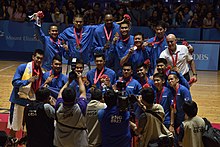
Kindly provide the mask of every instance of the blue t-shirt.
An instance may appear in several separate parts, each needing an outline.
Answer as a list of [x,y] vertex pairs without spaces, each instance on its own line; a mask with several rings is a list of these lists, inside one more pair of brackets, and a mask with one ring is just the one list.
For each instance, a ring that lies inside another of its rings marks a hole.
[[100,123],[101,127],[102,137],[102,146],[105,147],[131,147],[131,137],[129,121],[130,119],[130,112],[128,111],[121,112],[117,106],[113,106],[112,108],[108,108],[101,110],[98,111],[98,119]]

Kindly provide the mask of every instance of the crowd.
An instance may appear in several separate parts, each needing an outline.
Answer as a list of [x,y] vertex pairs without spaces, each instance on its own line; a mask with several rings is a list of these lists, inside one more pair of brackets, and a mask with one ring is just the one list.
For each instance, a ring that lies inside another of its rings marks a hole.
[[[167,26],[166,22],[158,20],[154,23],[155,36],[145,41],[142,32],[137,32],[134,36],[129,33],[132,23],[132,18],[127,14],[123,15],[121,19],[115,22],[113,13],[112,11],[104,13],[103,22],[96,25],[84,25],[85,16],[78,14],[74,15],[73,20],[73,26],[67,27],[64,31],[59,33],[58,25],[53,24],[48,28],[49,36],[45,35],[41,28],[40,13],[35,13],[34,18],[35,21],[34,26],[36,37],[43,45],[43,50],[37,48],[32,56],[32,61],[19,65],[14,75],[12,82],[13,88],[10,99],[11,104],[8,125],[10,132],[10,144],[23,143],[26,137],[27,146],[33,147],[42,146],[73,147],[78,146],[82,147],[93,146],[114,147],[112,146],[130,147],[132,143],[141,146],[166,146],[203,147],[201,135],[205,125],[204,120],[197,116],[197,105],[192,99],[190,92],[190,86],[197,81],[197,75],[194,61],[192,57],[194,50],[192,46],[185,41],[182,45],[177,45],[177,40],[175,34],[166,34]],[[68,60],[68,66],[66,75],[62,73],[62,56]],[[18,141],[16,138],[16,132],[23,129],[25,137]],[[95,61],[95,66],[93,69],[89,63]],[[194,128],[201,128],[197,131],[193,131]],[[138,142],[131,138],[137,138]],[[46,12],[43,16],[47,17]],[[133,137],[136,133],[137,137]],[[192,72],[190,75],[190,68]]]
[[170,27],[178,27],[201,28],[220,28],[220,5],[219,1],[213,2],[198,1],[197,3],[167,3],[160,0],[155,1],[151,0],[143,0],[131,2],[126,0],[125,3],[118,1],[107,2],[98,3],[87,1],[83,1],[83,2],[75,0],[61,0],[63,1],[49,0],[45,1],[39,0],[1,0],[0,11],[0,19],[12,20],[20,22],[29,21],[28,16],[40,10],[42,10],[45,15],[43,21],[52,23],[61,24],[65,24],[67,25],[72,24],[73,19],[78,12],[84,14],[85,24],[97,24],[102,23],[104,16],[103,14],[107,11],[111,11],[116,21],[122,20],[124,14],[128,14],[131,16],[132,24],[135,26],[146,26],[151,27],[155,25],[156,21],[163,20]]

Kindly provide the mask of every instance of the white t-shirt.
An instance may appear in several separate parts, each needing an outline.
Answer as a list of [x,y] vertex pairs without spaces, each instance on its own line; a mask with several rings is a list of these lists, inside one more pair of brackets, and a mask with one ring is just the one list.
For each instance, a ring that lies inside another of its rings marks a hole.
[[189,72],[188,62],[192,60],[193,60],[193,59],[192,55],[188,52],[188,48],[184,45],[176,45],[176,51],[173,53],[173,59],[172,59],[172,54],[171,56],[167,47],[160,55],[160,58],[162,58],[166,59],[169,65],[173,66],[173,60],[174,59],[175,61],[176,59],[176,55],[178,54],[177,62],[176,65],[180,70],[180,71],[183,75],[187,73],[188,72]]

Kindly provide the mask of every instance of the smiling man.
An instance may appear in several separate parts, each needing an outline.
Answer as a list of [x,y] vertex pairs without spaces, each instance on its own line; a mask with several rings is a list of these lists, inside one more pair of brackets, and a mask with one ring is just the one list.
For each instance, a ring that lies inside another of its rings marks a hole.
[[44,87],[48,87],[48,88],[51,92],[51,96],[54,96],[52,97],[57,98],[58,94],[60,90],[65,84],[67,81],[67,76],[63,74],[62,73],[62,58],[58,55],[57,55],[53,57],[52,64],[52,69],[49,71],[45,73],[44,72],[43,78],[43,82],[42,80]]
[[137,75],[136,70],[138,65],[139,65],[143,63],[148,59],[149,59],[148,53],[146,47],[143,46],[144,39],[144,35],[140,32],[139,32],[134,35],[134,46],[129,49],[125,52],[125,56],[122,58],[120,62],[121,66],[125,63],[127,62],[131,62],[132,64],[132,69],[134,72],[134,76],[136,79]]

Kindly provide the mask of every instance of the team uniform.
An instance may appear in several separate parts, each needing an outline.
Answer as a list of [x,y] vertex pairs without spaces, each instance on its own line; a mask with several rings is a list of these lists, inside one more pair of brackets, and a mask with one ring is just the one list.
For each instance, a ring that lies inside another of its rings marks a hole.
[[33,93],[34,94],[30,96],[29,99],[25,98],[20,98],[19,94],[18,96],[19,88],[29,85],[31,83],[27,80],[29,79],[23,80],[22,79],[28,65],[29,64],[32,64],[33,67],[33,62],[29,62],[28,64],[23,64],[19,65],[18,68],[17,68],[12,81],[13,89],[9,100],[11,103],[10,110],[10,114],[8,123],[8,127],[9,129],[13,129],[14,131],[18,131],[21,129],[22,129],[23,116],[24,108],[28,103],[29,105],[30,100],[35,100],[35,96],[34,92],[38,89],[41,83],[42,77],[42,72],[40,68],[39,69],[38,71],[34,70],[36,68],[32,67],[32,76],[39,74],[39,76],[38,80],[37,80],[31,84],[31,93]]
[[173,53],[170,52],[168,48],[161,53],[160,58],[163,58],[167,60],[168,64],[172,66],[173,68],[173,66],[177,66],[184,77],[185,74],[188,74],[189,70],[188,62],[193,60],[193,59],[192,55],[188,52],[188,48],[184,45],[176,45],[176,51]]
[[70,147],[74,147],[78,146],[83,147],[88,147],[88,140],[85,115],[86,111],[87,103],[84,97],[80,97],[78,102],[76,104],[72,105],[65,105],[61,102],[64,101],[60,98],[59,97],[57,101],[57,105],[60,103],[60,104],[56,112],[56,122],[54,134],[54,145],[59,147],[61,146]]
[[[133,53],[128,60],[128,62],[132,63],[132,68],[134,75],[135,79],[137,77],[137,73],[136,70],[138,65],[143,64],[148,58],[149,60],[149,56],[146,48],[142,49],[136,49]],[[126,51],[124,55],[125,56],[129,53],[129,49],[127,50]]]
[[132,46],[133,48],[134,42],[134,36],[130,35],[129,38],[125,39],[126,40],[119,39],[114,46],[114,58],[115,56],[114,60],[115,59],[114,63],[115,61],[114,71],[116,71],[117,76],[120,76],[118,77],[122,76],[122,70],[120,65],[120,61],[124,56],[126,51],[130,49]]
[[50,36],[46,36],[43,32],[41,28],[42,27],[40,27],[36,25],[35,26],[35,31],[40,41],[42,42],[43,46],[44,54],[44,58],[42,64],[42,68],[46,70],[47,71],[51,70],[52,67],[51,66],[53,57],[56,55],[59,55],[61,58],[62,56],[66,57],[66,53],[64,48],[62,46],[62,41],[59,39],[53,40]]
[[202,137],[203,131],[205,128],[205,123],[203,119],[200,117],[196,116],[191,119],[187,120],[186,120],[181,124],[179,134],[179,141],[182,142],[182,146],[185,147],[204,147],[204,145],[202,141]]
[[160,91],[156,90],[156,96],[155,101],[156,103],[161,105],[163,107],[165,114],[164,124],[168,129],[170,125],[170,121],[171,117],[170,119],[171,113],[169,112],[171,112],[170,108],[172,100],[173,100],[173,96],[171,90],[164,86],[162,90],[163,91],[158,92]]
[[152,47],[148,46],[147,47],[148,52],[150,60],[150,65],[148,73],[150,77],[151,76],[154,74],[154,71],[156,67],[156,61],[159,57],[162,51],[164,51],[166,48],[167,47],[166,36],[164,36],[164,37],[160,42],[156,36],[151,38],[146,42],[153,44],[152,45]]
[[101,88],[101,84],[100,80],[99,80],[101,76],[105,74],[106,75],[110,78],[110,81],[112,85],[115,84],[116,79],[116,75],[114,71],[106,67],[105,66],[99,74],[97,73],[97,69],[95,68],[90,70],[87,74],[87,80],[89,81],[90,85],[87,87],[92,87],[90,86],[95,85],[97,89],[98,87],[99,89]]
[[59,75],[55,75],[54,74],[53,70],[51,70],[43,74],[42,84],[43,83],[47,80],[48,76],[49,78],[52,74],[53,75],[55,76],[54,77],[51,82],[47,84],[49,86],[47,87],[51,92],[51,96],[55,98],[59,97],[58,96],[58,94],[60,90],[65,84],[68,80],[67,76],[61,73],[57,74]]
[[176,110],[174,122],[174,127],[175,129],[179,127],[180,125],[184,120],[184,112],[182,108],[182,106],[185,101],[189,101],[190,100],[191,102],[192,98],[191,95],[188,89],[184,86],[180,84],[179,83],[179,88],[176,90],[175,91],[172,87],[171,90],[173,94],[173,99],[171,104],[174,108]]
[[94,31],[97,26],[93,25],[95,26],[83,26],[81,32],[78,33],[76,32],[74,27],[70,27],[66,28],[63,32],[59,34],[58,38],[68,43],[69,52],[68,50],[67,55],[69,61],[73,58],[75,58],[83,60],[84,64],[85,64],[89,65],[90,61],[93,61],[92,56],[92,51],[91,46],[92,48],[93,35]]
[[54,129],[54,125],[55,111],[53,107],[49,104],[44,104],[43,102],[33,101],[26,107],[25,106],[24,114],[27,130],[27,147],[40,147],[38,146],[45,147],[53,147]]
[[99,110],[98,113],[98,118],[101,126],[102,138],[102,146],[105,147],[130,147],[131,145],[131,138],[129,122],[130,118],[130,112],[128,111],[121,112],[117,106],[113,106],[112,108],[107,108],[103,110]]
[[[113,46],[112,41],[116,32],[119,32],[119,25],[117,23],[113,22],[113,26],[108,35],[108,33],[106,27],[105,29],[105,24],[101,24],[101,25],[97,27],[94,33],[93,44],[93,53],[103,53],[105,55],[106,61],[106,67],[111,68],[113,68],[114,64],[114,53],[113,55],[114,48],[114,44]],[[106,43],[109,43],[110,47],[105,51],[103,50]]]
[[92,100],[88,103],[86,111],[86,116],[87,122],[86,120],[88,132],[89,145],[90,147],[99,146],[101,145],[102,138],[101,137],[101,132],[100,123],[98,121],[98,110],[103,109],[107,108],[106,107],[106,104],[96,100]]

